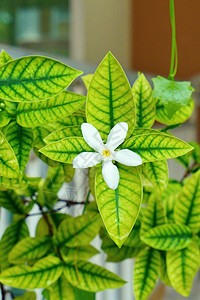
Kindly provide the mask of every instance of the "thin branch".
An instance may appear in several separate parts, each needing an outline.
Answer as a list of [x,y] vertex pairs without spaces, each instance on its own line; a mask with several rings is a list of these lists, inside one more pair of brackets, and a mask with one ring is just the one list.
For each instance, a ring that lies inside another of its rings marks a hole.
[[1,290],[2,300],[6,300],[6,291],[4,286],[1,282]]
[[188,177],[195,167],[199,165],[197,162],[193,162],[193,164],[189,167],[188,167],[183,175],[182,179],[181,177],[181,182],[187,177]]

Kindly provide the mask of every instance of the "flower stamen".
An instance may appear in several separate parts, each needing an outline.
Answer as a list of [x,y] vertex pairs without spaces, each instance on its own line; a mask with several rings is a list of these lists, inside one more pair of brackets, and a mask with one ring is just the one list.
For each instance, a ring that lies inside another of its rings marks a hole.
[[102,151],[103,156],[108,157],[109,157],[111,153],[110,152],[108,149],[106,149]]

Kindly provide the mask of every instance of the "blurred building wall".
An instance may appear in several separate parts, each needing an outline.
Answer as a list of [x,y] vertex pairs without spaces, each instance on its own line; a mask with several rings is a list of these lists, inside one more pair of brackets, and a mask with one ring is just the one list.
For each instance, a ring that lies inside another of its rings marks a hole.
[[[131,63],[132,69],[150,73],[161,74],[167,76],[169,72],[171,49],[171,29],[169,13],[169,0],[147,0],[143,1],[139,0],[132,0],[132,26],[133,30],[132,43],[133,52],[132,53]],[[175,0],[175,9],[177,33],[178,59],[179,62],[178,67],[177,77],[182,78],[188,78],[195,74],[200,73],[200,36],[199,32],[200,24],[200,0]]]
[[102,59],[110,49],[124,67],[130,69],[131,55],[131,0],[72,0],[71,5],[71,57],[76,60],[88,62],[96,64]]

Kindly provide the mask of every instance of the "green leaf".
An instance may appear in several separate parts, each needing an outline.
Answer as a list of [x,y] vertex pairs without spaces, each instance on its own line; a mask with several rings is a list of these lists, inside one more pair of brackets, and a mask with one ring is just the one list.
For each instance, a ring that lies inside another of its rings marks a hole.
[[52,247],[51,238],[49,237],[39,237],[35,238],[30,237],[23,239],[16,244],[9,254],[8,258],[11,263],[16,264],[22,264],[28,261],[34,261],[32,260],[38,259],[44,256]]
[[86,120],[85,116],[78,114],[74,113],[73,115],[67,117],[62,120],[58,121],[54,124],[54,129],[57,130],[63,129],[64,127],[69,126],[74,126],[78,125],[79,127],[82,123],[86,122]]
[[160,271],[159,275],[160,279],[164,284],[170,286],[171,288],[171,283],[169,279],[168,273],[167,272],[166,257],[167,252],[165,251],[160,251],[161,260]]
[[52,208],[55,203],[58,199],[58,198],[57,194],[61,187],[62,187],[65,177],[65,176],[62,164],[61,166],[60,164],[57,168],[49,168],[48,171],[46,178],[40,186],[38,191],[38,195],[39,201],[43,201],[41,202],[45,204],[45,206]]
[[79,154],[82,152],[94,152],[94,150],[85,142],[84,138],[80,137],[69,137],[49,144],[39,150],[42,154],[53,160],[65,163],[72,163],[74,158]]
[[154,124],[156,112],[155,102],[153,98],[152,97],[152,90],[150,85],[144,75],[145,74],[140,74],[138,78],[135,82],[132,88],[134,99],[136,106],[136,128],[150,128]]
[[134,267],[134,293],[136,300],[145,300],[149,297],[155,286],[158,278],[160,265],[160,255],[158,251],[153,249],[147,249],[142,251],[136,259]]
[[14,59],[5,51],[3,49],[0,54],[0,66]]
[[167,268],[170,281],[175,290],[182,295],[186,297],[188,297],[193,283],[193,280],[199,268],[199,248],[197,243],[193,241],[187,248],[177,251],[171,251],[167,252]]
[[9,62],[1,66],[0,67],[0,98],[11,101],[18,102],[37,101],[42,100],[53,97],[61,92],[68,87],[69,84],[78,76],[82,74],[81,72],[50,58],[39,56],[27,56]]
[[128,149],[135,152],[141,156],[144,162],[152,162],[165,159],[174,158],[182,155],[192,150],[193,149],[190,145],[183,141],[172,136],[164,134],[160,134],[156,133],[157,134],[144,134],[133,137],[125,141],[122,146],[123,149]]
[[90,258],[98,254],[99,252],[97,249],[90,245],[86,245],[82,246],[79,246],[75,248],[67,247],[62,247],[62,249],[60,249],[62,256],[63,257],[66,259],[88,260]]
[[109,52],[105,57],[96,70],[89,87],[87,98],[86,110],[87,122],[95,126],[100,133],[103,140],[106,139],[110,131],[117,123],[122,122],[127,122],[129,126],[129,130],[128,135],[129,136],[135,124],[135,106],[133,96],[130,85],[125,74],[120,65],[113,55]]
[[87,90],[89,89],[90,84],[93,77],[93,74],[89,74],[87,75],[81,77],[81,78],[83,81]]
[[157,102],[156,107],[156,120],[161,123],[163,124],[170,125],[181,123],[183,123],[190,118],[191,115],[194,109],[194,103],[193,99],[190,99],[188,104],[181,107],[175,112],[171,118],[168,117],[167,110],[164,105],[161,104],[160,101]]
[[45,142],[42,140],[51,133],[51,130],[43,127],[37,127],[33,129],[33,133],[34,139],[33,148],[34,152],[36,155],[38,157],[48,165],[52,167],[56,167],[60,164],[59,163],[52,160],[48,158],[41,153],[39,152],[39,148],[41,148],[45,146]]
[[75,172],[75,167],[74,169],[72,164],[63,164],[63,166],[62,164],[63,168],[65,176],[65,177],[64,181],[69,183],[70,182],[71,182],[74,176]]
[[140,135],[147,134],[158,134],[156,133],[160,134],[162,133],[161,130],[150,129],[142,128],[135,128],[131,134],[131,136],[129,138]]
[[10,190],[9,189],[5,191],[0,191],[0,206],[1,206],[5,208],[11,212],[11,213],[16,214],[23,214],[27,213],[27,207],[23,204],[22,199],[14,192],[16,191]]
[[[94,300],[96,299],[95,294],[96,293],[88,292],[83,290],[77,289],[79,288],[74,288],[75,298],[75,300],[81,300],[79,299],[90,300]],[[66,299],[69,300],[71,299]]]
[[19,165],[17,159],[13,150],[5,137],[1,131],[0,132],[0,154],[1,152],[0,161],[0,176],[3,176],[9,178],[18,178],[19,174]]
[[192,230],[193,232],[197,232],[200,228],[200,217],[199,219],[200,213],[200,169],[199,171],[190,177],[182,188],[179,193],[175,204],[174,213],[174,217],[175,221],[177,224],[181,224],[189,226]]
[[153,97],[160,100],[161,102],[165,107],[167,111],[167,113],[170,119],[173,116],[179,108],[188,104],[190,100],[191,96],[191,95],[194,90],[191,86],[191,83],[186,81],[180,82],[172,80],[170,80],[160,76],[156,77],[158,78],[153,78],[152,80],[154,84],[154,86]]
[[147,184],[149,182],[157,192],[162,192],[167,185],[168,181],[168,166],[166,161],[164,159],[163,161],[159,161],[147,163],[145,163],[141,166],[142,174],[142,181],[146,182],[147,180]]
[[27,225],[24,220],[20,220],[12,223],[7,228],[4,233],[2,238],[0,242],[0,262],[7,265],[8,263],[8,255],[9,253],[17,243],[19,241],[29,236],[29,231]]
[[145,235],[145,233],[149,231],[149,229],[153,228],[157,226],[165,224],[165,216],[164,209],[162,205],[160,199],[155,196],[156,197],[151,197],[147,207],[145,209],[142,218],[141,226],[140,235]]
[[75,297],[74,289],[73,288],[68,282],[63,275],[58,279],[58,280],[48,287],[49,294],[50,298],[50,300],[76,300]]
[[56,96],[46,100],[42,101],[38,101],[27,103],[19,103],[17,110],[17,121],[21,126],[28,127],[35,127],[43,124],[47,124],[53,122],[55,122],[60,119],[64,119],[65,117],[70,115],[76,111],[80,106],[84,104],[85,100],[85,96],[74,93],[68,91],[64,91]]
[[19,300],[36,300],[36,296],[35,292],[26,291],[24,295],[15,297],[14,299]]
[[151,247],[161,250],[179,250],[184,248],[188,246],[191,242],[192,236],[192,232],[189,227],[183,225],[171,224],[167,224],[165,225],[161,225],[151,229],[145,235],[141,236],[142,241]]
[[51,256],[47,256],[36,263],[33,267],[25,266],[18,266],[12,267],[4,271],[0,276],[0,281],[4,284],[14,287],[22,289],[29,289],[44,288],[50,285],[57,280],[60,276],[63,270],[63,266],[61,261],[57,257]]
[[55,131],[50,134],[44,139],[45,143],[49,144],[50,143],[55,142],[68,137],[73,137],[75,136],[82,137],[82,133],[81,128],[80,126],[69,126],[62,129]]
[[54,237],[54,241],[57,247],[61,248],[63,246],[74,247],[86,245],[97,235],[100,229],[101,223],[101,218],[100,220],[99,214],[91,214],[87,213],[87,214],[82,215],[75,218],[71,217],[72,216],[67,215],[66,219],[61,223],[57,232]]
[[94,292],[101,291],[107,289],[118,288],[125,284],[125,281],[123,280],[117,275],[97,265],[84,261],[77,261],[75,264],[74,260],[72,261],[65,261],[64,264],[64,274],[67,280],[73,285],[81,289],[88,291]]
[[32,130],[30,129],[24,128],[20,126],[15,122],[11,122],[7,128],[6,132],[6,136],[7,140],[14,151],[15,154],[19,164],[20,171],[24,173],[27,164],[32,146],[33,141],[33,137]]
[[174,223],[174,208],[175,204],[178,194],[179,191],[182,187],[180,182],[170,180],[168,184],[166,189],[163,192],[161,196],[161,201],[163,204],[168,223]]
[[6,107],[4,107],[5,103],[0,100],[0,127],[4,127],[9,123],[11,119],[9,114],[6,109]]
[[189,144],[193,147],[194,147],[194,148],[191,154],[192,154],[192,157],[195,162],[200,163],[200,145],[198,143],[194,142],[190,142]]
[[102,175],[101,168],[97,168],[96,179],[96,199],[101,216],[103,220],[105,226],[110,236],[117,245],[121,247],[124,242],[127,238],[133,227],[136,221],[139,211],[141,202],[142,194],[142,189],[141,180],[138,171],[137,167],[129,167],[119,164],[117,164],[119,172],[120,178],[119,184],[117,190],[112,190],[108,188],[104,180]]
[[[106,261],[113,262],[120,262],[128,258],[132,258],[137,256],[140,252],[142,248],[142,247],[139,247],[139,243],[137,248],[133,246],[128,246],[124,244],[119,250],[118,246],[105,234],[101,234],[102,242],[101,249],[107,254],[107,258]],[[130,233],[129,237],[131,235]],[[141,246],[141,242],[140,245]]]

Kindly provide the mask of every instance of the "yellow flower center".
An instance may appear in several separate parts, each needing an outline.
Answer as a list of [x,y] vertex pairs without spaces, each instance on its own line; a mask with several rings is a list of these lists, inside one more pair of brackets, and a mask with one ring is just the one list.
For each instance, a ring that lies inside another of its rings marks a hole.
[[109,157],[110,155],[110,151],[108,149],[104,149],[106,150],[103,150],[102,154],[106,157]]

